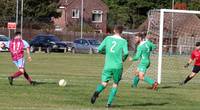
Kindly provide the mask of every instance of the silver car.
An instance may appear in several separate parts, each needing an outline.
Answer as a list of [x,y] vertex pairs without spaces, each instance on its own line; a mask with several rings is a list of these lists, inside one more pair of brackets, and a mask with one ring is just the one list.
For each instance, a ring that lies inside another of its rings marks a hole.
[[100,44],[100,42],[98,40],[90,38],[84,38],[82,39],[78,39],[74,40],[73,44],[72,53],[90,53],[88,54],[98,53],[98,47]]

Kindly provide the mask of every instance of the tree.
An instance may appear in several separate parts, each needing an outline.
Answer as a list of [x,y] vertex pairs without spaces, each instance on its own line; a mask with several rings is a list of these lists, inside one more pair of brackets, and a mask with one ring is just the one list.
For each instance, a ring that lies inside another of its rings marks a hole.
[[24,17],[29,19],[32,20],[40,22],[42,21],[43,22],[49,22],[51,18],[52,17],[56,17],[56,18],[60,16],[60,13],[57,12],[59,0],[24,0]]
[[16,8],[15,10],[16,4],[13,0],[0,0],[0,8],[1,12],[0,10],[0,16],[1,22],[10,21],[12,21],[15,17],[15,12]]
[[58,11],[57,13],[58,6],[59,8],[58,2],[59,4],[59,0],[24,0],[24,18],[25,18],[24,20],[26,25],[24,26],[31,27],[37,29],[43,28],[48,29],[52,28],[53,26],[53,22],[52,24],[51,18],[54,17],[56,18],[60,16],[61,15]]
[[193,1],[188,3],[188,9],[191,10],[200,10],[200,1],[198,0],[193,0]]
[[[24,0],[24,11],[23,9],[24,23],[27,24],[39,24],[40,27],[42,22],[43,25],[50,23],[51,21],[51,17],[59,17],[60,15],[61,14],[57,12],[59,0]],[[15,22],[16,10],[16,0],[0,0],[0,17],[1,21],[0,24],[1,26],[5,26],[7,22],[11,21],[14,22]],[[20,8],[21,10],[21,0],[19,0],[19,10]],[[19,11],[19,15],[20,13],[20,9]],[[20,20],[20,17],[19,18]]]
[[150,9],[161,8],[169,8],[171,5],[172,4],[168,1],[170,0],[104,0],[104,2],[108,5],[110,12],[109,10],[108,19],[108,23],[109,27],[111,27],[115,24],[121,24],[126,26],[131,29],[133,28],[137,28],[140,24],[144,22],[144,21],[147,17],[147,14]]

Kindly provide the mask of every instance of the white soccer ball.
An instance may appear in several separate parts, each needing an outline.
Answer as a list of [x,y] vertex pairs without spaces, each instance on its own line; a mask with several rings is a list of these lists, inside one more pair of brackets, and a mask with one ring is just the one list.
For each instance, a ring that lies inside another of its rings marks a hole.
[[59,82],[59,86],[63,87],[66,86],[67,82],[63,79],[62,78]]

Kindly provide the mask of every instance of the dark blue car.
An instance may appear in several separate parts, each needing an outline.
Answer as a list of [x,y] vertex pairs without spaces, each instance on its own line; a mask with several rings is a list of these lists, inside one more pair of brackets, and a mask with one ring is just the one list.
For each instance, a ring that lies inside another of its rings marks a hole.
[[30,51],[33,52],[38,51],[40,49],[41,49],[40,51],[46,51],[44,52],[48,53],[52,51],[66,51],[68,50],[67,45],[63,42],[57,37],[54,35],[38,35],[34,37],[30,42]]

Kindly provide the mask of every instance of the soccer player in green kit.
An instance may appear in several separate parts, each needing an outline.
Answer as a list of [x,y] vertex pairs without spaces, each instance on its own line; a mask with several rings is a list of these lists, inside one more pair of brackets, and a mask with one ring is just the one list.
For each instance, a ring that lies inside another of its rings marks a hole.
[[126,40],[121,37],[121,34],[123,30],[123,26],[115,26],[114,29],[114,35],[106,37],[98,48],[98,52],[101,53],[105,53],[105,63],[101,78],[101,84],[98,85],[91,99],[91,103],[94,104],[99,95],[106,87],[110,79],[113,78],[113,86],[110,92],[107,103],[106,107],[110,107],[117,92],[117,88],[122,75],[123,69],[123,62],[127,59],[128,55],[128,44]]
[[137,68],[136,75],[135,77],[134,75],[132,87],[137,87],[137,86],[139,82],[139,80],[142,80],[146,82],[151,85],[153,90],[157,90],[158,84],[157,82],[153,80],[149,77],[145,75],[148,68],[149,68],[150,64],[150,55],[151,51],[155,49],[157,47],[149,40],[152,38],[151,33],[148,33],[145,40],[144,36],[142,34],[138,34],[135,38],[135,43],[138,44],[137,49],[136,55],[132,58],[129,58],[130,61],[135,61],[140,60],[140,62]]

